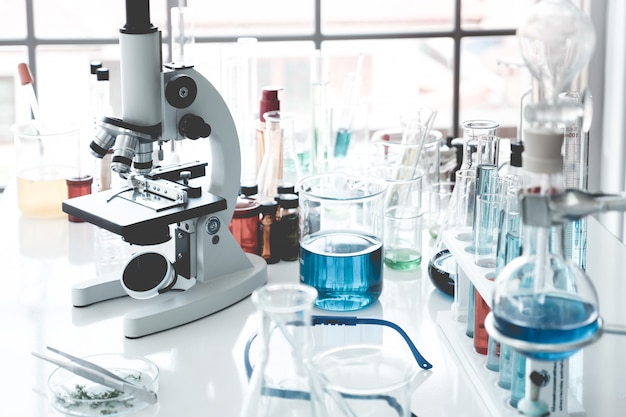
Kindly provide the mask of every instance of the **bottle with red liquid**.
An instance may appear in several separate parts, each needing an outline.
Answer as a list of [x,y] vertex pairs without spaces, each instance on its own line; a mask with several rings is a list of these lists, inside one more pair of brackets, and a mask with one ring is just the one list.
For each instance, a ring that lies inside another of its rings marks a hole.
[[244,252],[255,254],[257,253],[257,228],[259,220],[259,216],[261,211],[260,205],[255,197],[258,192],[258,188],[256,184],[253,185],[242,185],[240,188],[240,195],[238,196],[233,216],[229,226],[229,229],[237,241]]

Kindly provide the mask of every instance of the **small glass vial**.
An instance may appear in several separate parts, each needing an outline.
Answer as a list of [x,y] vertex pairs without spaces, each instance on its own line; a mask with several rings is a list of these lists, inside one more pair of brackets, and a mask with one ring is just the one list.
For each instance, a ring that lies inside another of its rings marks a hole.
[[265,201],[260,204],[260,219],[258,223],[257,236],[257,254],[265,259],[268,264],[273,264],[279,262],[280,258],[277,249],[276,216],[278,205],[277,201]]
[[[66,182],[68,190],[68,198],[72,198],[81,196],[91,194],[93,180],[92,176],[83,176],[81,177],[74,177],[66,179]],[[85,221],[81,219],[72,215],[68,215],[69,221],[74,222],[82,222]]]
[[257,228],[259,219],[259,215],[261,211],[260,205],[254,197],[257,193],[258,186],[254,185],[248,186],[242,185],[240,189],[240,194],[237,200],[233,216],[229,226],[229,229],[244,251],[253,254],[257,254]]
[[295,194],[279,194],[276,200],[279,206],[277,218],[278,224],[278,247],[280,259],[286,261],[296,261],[299,257],[299,217],[298,196]]

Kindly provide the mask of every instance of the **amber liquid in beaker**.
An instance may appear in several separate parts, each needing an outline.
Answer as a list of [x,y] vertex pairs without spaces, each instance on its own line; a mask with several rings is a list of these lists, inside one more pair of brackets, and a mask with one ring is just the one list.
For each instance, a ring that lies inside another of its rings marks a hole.
[[28,179],[18,174],[17,179],[17,184],[18,206],[23,214],[31,217],[44,218],[49,218],[62,217],[64,214],[62,210],[62,201],[67,199],[67,188],[65,178],[49,179]]

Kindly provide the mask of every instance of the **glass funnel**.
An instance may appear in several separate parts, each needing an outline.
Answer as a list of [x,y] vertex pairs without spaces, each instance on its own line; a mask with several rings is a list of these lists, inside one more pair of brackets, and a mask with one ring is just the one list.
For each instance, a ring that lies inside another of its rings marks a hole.
[[589,277],[575,264],[564,255],[563,234],[563,225],[552,221],[549,215],[542,215],[541,206],[533,203],[542,200],[526,198],[530,196],[548,198],[552,194],[562,191],[562,174],[558,172],[529,175],[533,184],[522,193],[520,204],[523,225],[522,238],[522,255],[506,265],[496,279],[492,307],[492,317],[486,326],[493,337],[531,359],[556,361],[569,357],[583,346],[595,340],[601,333],[601,319],[599,315],[597,295]]

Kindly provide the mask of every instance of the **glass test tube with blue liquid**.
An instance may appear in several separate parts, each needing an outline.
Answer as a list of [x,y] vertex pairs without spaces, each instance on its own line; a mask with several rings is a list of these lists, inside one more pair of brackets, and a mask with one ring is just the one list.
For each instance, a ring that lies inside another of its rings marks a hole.
[[297,188],[299,193],[301,210],[300,217],[300,281],[317,289],[319,295],[316,301],[316,306],[325,310],[344,311],[357,310],[365,307],[376,301],[382,292],[383,280],[383,247],[384,201],[386,186],[384,180],[374,178],[358,177],[330,173],[307,177],[300,181]]
[[335,157],[346,157],[348,152],[352,134],[352,127],[359,101],[361,85],[361,71],[363,59],[362,54],[358,56],[356,71],[348,73],[344,79],[340,104],[338,111],[339,117],[333,156]]

